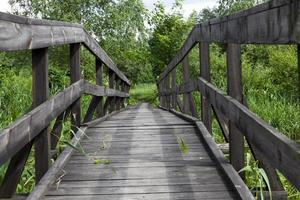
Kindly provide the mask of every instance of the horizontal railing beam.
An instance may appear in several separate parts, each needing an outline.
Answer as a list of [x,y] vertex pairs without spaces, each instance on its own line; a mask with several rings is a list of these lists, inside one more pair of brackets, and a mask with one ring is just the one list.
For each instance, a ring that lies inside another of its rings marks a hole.
[[93,85],[83,80],[80,80],[61,92],[51,99],[47,101],[28,113],[8,127],[0,131],[0,165],[4,164],[6,161],[14,155],[23,147],[35,138],[43,129],[49,125],[49,123],[57,117],[72,105],[83,93],[88,94],[95,96],[104,96],[125,98],[129,97],[129,93],[122,92],[112,89],[105,88],[101,86]]
[[28,18],[5,13],[0,12],[0,27],[6,27],[1,29],[0,36],[0,50],[5,51],[11,51],[43,48],[57,45],[77,43],[82,43],[99,59],[110,69],[115,72],[117,76],[128,84],[130,83],[126,76],[117,68],[113,62],[106,53],[99,45],[96,40],[91,37],[82,25],[78,24],[68,23],[63,22]]
[[300,22],[300,18],[298,17],[300,10],[300,0],[274,0],[228,16],[212,19],[205,23],[199,24],[195,26],[186,40],[183,46],[176,55],[170,62],[163,73],[159,76],[158,83],[159,83],[178,65],[189,52],[198,42],[221,43],[248,44],[300,44],[300,29],[298,25]]
[[101,86],[91,84],[86,81],[84,83],[84,93],[89,94],[95,96],[102,97],[100,96],[113,97],[118,97],[125,98],[129,97],[129,94],[124,92],[123,92],[113,89],[108,88]]
[[272,166],[276,168],[298,189],[300,189],[300,171],[298,170],[300,165],[300,149],[298,144],[287,137],[261,119],[247,108],[236,100],[231,97],[227,96],[220,90],[202,78],[199,78],[199,90],[205,97],[210,99],[212,106],[216,108],[234,124],[247,139],[247,141],[253,145],[258,151],[263,152],[264,156]]

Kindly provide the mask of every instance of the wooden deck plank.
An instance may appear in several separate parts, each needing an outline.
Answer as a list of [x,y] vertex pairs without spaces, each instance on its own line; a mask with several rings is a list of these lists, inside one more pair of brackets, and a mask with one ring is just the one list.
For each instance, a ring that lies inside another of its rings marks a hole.
[[125,194],[113,195],[83,195],[75,196],[77,195],[67,196],[47,196],[46,200],[83,200],[81,199],[88,200],[93,200],[97,199],[106,200],[185,200],[206,199],[220,199],[224,200],[231,199],[235,199],[236,197],[234,193],[232,192],[224,193],[224,191],[216,191],[214,192],[193,192],[171,193],[167,192],[169,193],[145,194],[131,194],[123,195]]
[[[85,153],[79,152],[74,153],[65,167],[60,180],[50,188],[45,199],[54,200],[67,199],[120,199],[124,200],[129,199],[143,200],[152,199],[237,199],[233,188],[218,167],[208,151],[206,146],[197,135],[194,125],[166,111],[151,108],[148,104],[143,104],[134,108],[129,109],[111,117],[87,129],[86,136],[79,142]],[[181,139],[188,150],[184,152],[182,148]],[[104,165],[104,161],[109,162]]]

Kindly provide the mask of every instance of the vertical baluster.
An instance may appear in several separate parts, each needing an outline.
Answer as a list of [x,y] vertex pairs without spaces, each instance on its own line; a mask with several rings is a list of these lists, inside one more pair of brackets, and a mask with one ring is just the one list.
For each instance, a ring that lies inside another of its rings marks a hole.
[[[110,69],[108,70],[109,74],[109,88],[114,89],[115,83],[115,73],[111,70]],[[110,104],[109,108],[109,112],[113,112],[115,109],[115,97],[109,97]]]
[[[211,81],[210,74],[210,60],[209,43],[205,42],[201,42],[199,45],[200,61],[200,77],[201,77],[210,82]],[[211,110],[211,106],[209,101],[202,93],[201,95],[201,116],[202,120],[208,131],[212,134],[212,123]]]
[[[32,51],[32,57],[33,79],[33,108],[36,107],[46,101],[49,96],[48,65],[48,48],[43,48],[41,49],[37,49]],[[1,186],[0,191],[0,197],[7,198],[11,197],[15,192],[30,152],[33,142],[31,142],[26,145],[18,152],[11,159]],[[36,182],[38,182],[46,171],[48,170],[50,158],[50,138],[48,128],[43,129],[35,139],[35,160]]]
[[158,84],[157,82],[158,95],[159,101],[160,106],[162,106],[162,97],[161,84],[161,80]]
[[300,46],[298,43],[297,48],[297,53],[298,67],[298,99],[300,102]]
[[169,111],[171,107],[171,97],[170,90],[171,92],[170,87],[170,74],[168,74],[166,78],[166,90],[167,94],[166,99],[166,107]]
[[[72,84],[80,80],[81,79],[80,62],[80,43],[75,43],[77,44],[71,44],[70,47],[70,72],[71,84]],[[81,105],[80,98],[74,102],[71,107],[71,119],[72,129],[74,132],[78,132],[77,131],[80,126],[81,122]]]
[[[186,56],[183,60],[182,64],[183,66],[183,84],[186,84],[189,80],[189,68],[188,57]],[[189,106],[190,101],[189,103],[189,97],[188,92],[187,94],[184,90],[183,99],[183,109],[185,114],[189,114],[190,113],[189,110],[190,104]]]
[[[32,50],[32,58],[33,80],[33,107],[37,107],[48,99],[49,95],[49,90],[48,67],[48,48],[44,48],[42,49],[38,49]],[[42,131],[39,134],[35,139],[35,166],[36,182],[38,182],[47,171],[49,167],[50,157],[50,135],[47,127]]]
[[[227,66],[228,90],[228,94],[240,102],[242,102],[243,98],[242,76],[241,63],[241,46],[238,44],[228,44],[227,49]],[[244,138],[242,134],[238,131],[234,124],[229,121],[229,133],[230,161],[233,166],[237,171],[241,170],[244,166]],[[244,174],[239,174],[243,177],[244,177]]]
[[[118,77],[116,77],[116,82],[115,80],[116,85],[115,88],[117,91],[121,91],[120,90],[121,79]],[[114,109],[119,110],[120,108],[120,97],[115,97],[116,104],[116,108]]]
[[[125,93],[126,92],[125,89],[125,82],[123,81],[121,81],[121,91]],[[121,108],[124,108],[125,106],[125,98],[121,98]]]
[[176,68],[171,72],[172,74],[172,89],[173,93],[172,94],[172,108],[176,110],[177,105],[176,101],[177,103],[177,92],[175,92],[176,86]]
[[[184,94],[183,98],[184,104],[183,109],[184,107],[184,113],[186,114],[190,114],[195,117],[197,116],[197,115],[193,99],[192,94],[189,92],[187,92],[185,91]],[[183,72],[184,84],[188,84],[188,83],[190,80],[190,76],[189,63],[188,56],[186,56],[183,60]],[[185,87],[184,91],[185,90],[186,90],[186,87]]]
[[[103,84],[103,62],[97,58],[96,59],[96,83],[97,85],[102,86]],[[103,111],[103,97],[99,97],[99,103],[96,109],[96,114],[98,118],[104,116]]]
[[162,97],[162,106],[165,107],[165,80],[164,78],[161,82]]

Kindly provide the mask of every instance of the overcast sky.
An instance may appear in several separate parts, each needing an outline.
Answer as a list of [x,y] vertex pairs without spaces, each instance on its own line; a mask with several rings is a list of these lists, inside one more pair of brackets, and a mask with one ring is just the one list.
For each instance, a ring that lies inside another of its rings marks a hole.
[[[213,7],[217,5],[217,1],[219,0],[185,0],[183,4],[183,8],[185,17],[189,16],[190,13],[194,10],[199,11],[204,8],[209,7]],[[8,0],[0,0],[0,11],[4,12],[8,12],[10,11],[10,7],[8,3]],[[154,3],[158,2],[158,0],[143,0],[144,3],[146,8],[150,10],[152,10],[154,7]],[[167,10],[170,10],[175,0],[160,0],[166,7]]]

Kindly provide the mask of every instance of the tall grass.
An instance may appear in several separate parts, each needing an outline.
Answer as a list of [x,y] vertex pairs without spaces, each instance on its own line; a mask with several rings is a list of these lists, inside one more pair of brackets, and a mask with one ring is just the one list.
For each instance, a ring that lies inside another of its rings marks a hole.
[[159,105],[157,93],[157,88],[155,84],[140,84],[133,86],[130,91],[130,95],[129,104],[132,105],[133,105],[139,102],[147,102],[157,106]]

